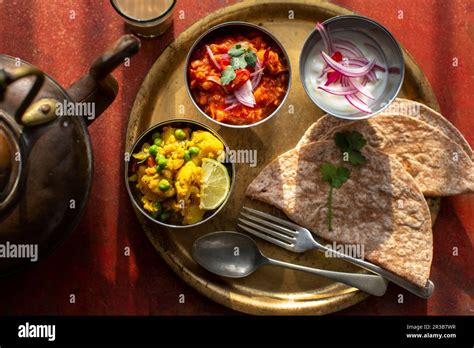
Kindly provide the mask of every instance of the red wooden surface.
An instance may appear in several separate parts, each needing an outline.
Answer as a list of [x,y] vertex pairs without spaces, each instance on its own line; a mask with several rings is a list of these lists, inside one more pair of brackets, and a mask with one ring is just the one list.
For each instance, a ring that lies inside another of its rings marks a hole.
[[[78,229],[54,254],[24,272],[0,281],[0,315],[39,314],[147,315],[204,314],[231,314],[235,313],[203,297],[178,278],[158,256],[142,231],[132,211],[123,184],[122,171],[124,138],[128,115],[139,87],[149,68],[170,41],[191,24],[211,12],[232,2],[221,0],[178,0],[173,30],[158,40],[144,41],[141,52],[132,59],[130,68],[121,67],[114,73],[121,87],[117,101],[90,127],[95,159],[94,185],[87,209]],[[384,24],[413,56],[426,74],[440,103],[443,114],[459,128],[470,143],[474,145],[474,131],[472,116],[474,105],[472,94],[473,78],[474,0],[435,0],[338,0],[334,3],[345,6]],[[0,0],[0,53],[20,57],[40,67],[66,87],[83,75],[94,58],[124,32],[122,20],[111,7],[108,0]],[[392,285],[385,297],[369,299],[339,314],[425,315],[448,314],[470,315],[474,312],[473,293],[474,284],[472,247],[474,235],[474,196],[445,198],[434,231],[434,259],[431,276],[438,289],[429,301],[419,299]],[[131,257],[124,256],[124,247],[131,247]],[[69,294],[76,294],[76,304],[69,303]],[[185,19],[177,19],[178,10],[184,10]],[[179,294],[185,294],[185,304],[179,304]],[[404,304],[398,303],[398,294],[404,294]],[[458,247],[459,256],[452,256],[453,247]],[[460,65],[454,68],[452,60],[456,57]]]

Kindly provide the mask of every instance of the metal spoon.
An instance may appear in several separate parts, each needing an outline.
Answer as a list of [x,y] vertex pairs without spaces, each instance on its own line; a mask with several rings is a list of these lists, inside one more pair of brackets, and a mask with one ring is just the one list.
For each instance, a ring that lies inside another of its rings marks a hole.
[[274,265],[310,273],[328,278],[357,288],[372,295],[381,296],[386,292],[387,285],[387,281],[377,275],[337,272],[318,269],[297,265],[265,257],[260,251],[254,240],[247,236],[237,232],[223,231],[210,233],[201,237],[194,242],[192,253],[195,261],[204,268],[211,272],[221,276],[233,278],[243,278],[255,272],[260,266],[267,265]]

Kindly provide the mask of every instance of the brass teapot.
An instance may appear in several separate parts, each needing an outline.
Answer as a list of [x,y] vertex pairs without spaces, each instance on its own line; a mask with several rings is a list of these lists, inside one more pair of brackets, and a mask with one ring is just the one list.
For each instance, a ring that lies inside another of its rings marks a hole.
[[91,65],[90,72],[66,90],[39,69],[27,63],[5,55],[0,55],[0,275],[11,273],[30,263],[31,259],[19,254],[26,246],[37,246],[39,258],[49,253],[74,229],[82,215],[91,189],[93,160],[90,139],[86,127],[112,103],[118,93],[118,82],[109,74],[126,59],[139,51],[140,40],[132,35],[125,35]]

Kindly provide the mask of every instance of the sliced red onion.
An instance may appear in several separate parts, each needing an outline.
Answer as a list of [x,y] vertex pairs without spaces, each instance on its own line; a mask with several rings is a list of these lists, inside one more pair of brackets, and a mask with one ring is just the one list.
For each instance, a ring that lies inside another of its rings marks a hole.
[[215,58],[215,57],[212,51],[208,45],[205,45],[207,53],[210,59],[216,68],[220,71],[222,70],[220,65]]
[[345,46],[340,46],[342,45],[335,44],[334,47],[336,50],[341,51],[348,57],[350,58],[354,58],[358,57],[357,53],[351,49]]
[[341,76],[341,84],[343,87],[347,87],[349,86],[348,79],[346,76]]
[[346,100],[354,107],[358,110],[365,113],[372,113],[372,110],[366,105],[359,100],[355,95],[351,94],[345,96]]
[[255,67],[255,70],[252,77],[252,74],[251,75],[252,78],[251,81],[252,90],[255,90],[257,88],[261,81],[263,74],[264,68],[260,63],[258,57],[257,60]]
[[[348,59],[349,63],[359,63],[360,65],[361,66],[366,65],[369,61],[368,59],[361,57],[357,58],[354,58]],[[376,64],[375,64],[373,69],[376,70],[378,70],[382,72],[385,72],[386,70],[383,66]]]
[[357,93],[353,95],[355,98],[363,104],[367,106],[368,104],[369,103],[365,102]]
[[368,64],[366,63],[361,63],[361,62],[350,59],[347,59],[342,62],[343,65],[349,67],[363,67]]
[[360,57],[358,58],[351,58],[346,61],[349,63],[359,64],[359,66],[363,66],[367,64],[369,61],[369,60],[365,58]]
[[241,104],[237,102],[235,103],[234,103],[231,105],[225,108],[224,111],[229,111],[239,106],[240,104],[241,106]]
[[323,51],[321,51],[322,56],[325,61],[330,67],[344,75],[350,77],[360,77],[365,75],[371,70],[375,64],[375,60],[372,60],[364,66],[356,68],[352,67],[347,67],[335,61],[328,55]]
[[385,72],[386,70],[386,68],[380,65],[376,64],[374,66],[374,70],[378,70],[382,72]]
[[263,72],[264,68],[259,68],[261,69],[256,70],[249,75],[252,77],[262,72]]
[[320,33],[329,55],[332,55],[333,51],[333,48],[331,40],[327,31],[326,30],[326,29],[322,24],[318,22],[316,25],[316,28]]
[[247,82],[234,92],[234,94],[237,100],[242,104],[249,107],[255,107],[256,103],[255,98],[252,92],[252,85],[249,79]]
[[217,77],[212,75],[210,76],[209,76],[205,79],[207,80],[215,83],[219,85],[221,85],[220,79]]
[[363,80],[362,80],[361,84],[364,86],[368,83],[368,79],[367,76],[364,76]]
[[376,74],[373,70],[369,72],[366,76],[368,77],[369,81],[374,82],[372,81],[377,81],[378,78],[377,78]]
[[262,75],[263,77],[263,74],[259,74],[259,75],[254,76],[254,78],[252,78],[251,82],[252,90],[255,90],[259,85],[261,81]]
[[225,98],[225,103],[228,104],[234,104],[232,103],[237,102],[237,100],[234,96],[229,96]]
[[321,74],[320,74],[319,78],[323,77],[326,73],[333,71],[334,71],[334,70],[326,65],[322,70]]
[[334,88],[323,86],[319,86],[318,88],[325,91],[326,92],[335,95],[343,96],[352,94],[357,93],[357,89],[353,87],[348,87]]
[[358,79],[354,79],[348,79],[350,85],[351,85],[359,92],[367,97],[371,99],[375,99],[375,98],[370,91],[366,88],[365,88],[363,84],[358,81]]
[[336,39],[335,41],[334,39],[334,44],[339,44],[337,45],[347,48],[345,49],[349,49],[355,52],[358,57],[364,57],[364,55],[363,53],[356,45],[349,41],[342,39]]

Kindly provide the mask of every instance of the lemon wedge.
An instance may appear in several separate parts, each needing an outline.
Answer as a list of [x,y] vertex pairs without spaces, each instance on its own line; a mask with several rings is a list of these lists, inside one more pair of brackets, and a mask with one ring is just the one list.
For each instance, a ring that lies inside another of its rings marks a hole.
[[202,158],[202,164],[203,174],[201,182],[200,195],[200,208],[204,210],[212,210],[218,208],[223,203],[230,191],[230,177],[226,167],[218,161],[207,158]]

